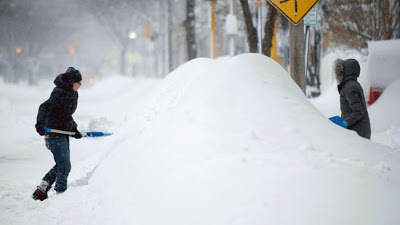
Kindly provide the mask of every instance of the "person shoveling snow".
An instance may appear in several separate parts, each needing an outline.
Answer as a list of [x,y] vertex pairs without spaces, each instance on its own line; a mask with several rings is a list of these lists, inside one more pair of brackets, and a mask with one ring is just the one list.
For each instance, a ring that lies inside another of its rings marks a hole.
[[[82,77],[80,71],[70,66],[65,73],[58,75],[54,82],[56,86],[52,92],[50,98],[40,105],[37,117],[37,122],[35,126],[37,131],[41,136],[45,136],[46,147],[52,152],[56,165],[44,176],[40,184],[34,192],[32,196],[33,199],[42,201],[48,198],[47,193],[55,182],[55,191],[59,194],[67,191],[67,181],[71,168],[69,142],[69,135],[79,140],[83,136],[77,128],[78,126],[72,116],[77,107],[78,101],[78,90],[81,85]],[[90,137],[104,135],[104,133],[98,132],[87,132],[84,136]]]

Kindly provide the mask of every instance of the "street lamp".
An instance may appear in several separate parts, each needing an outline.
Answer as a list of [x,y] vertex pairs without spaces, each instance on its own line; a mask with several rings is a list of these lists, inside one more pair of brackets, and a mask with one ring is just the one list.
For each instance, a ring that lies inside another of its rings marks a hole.
[[68,52],[71,57],[73,57],[75,54],[76,53],[74,48],[71,48],[71,50],[70,48]]
[[129,38],[133,40],[133,38],[134,40],[137,36],[135,32],[130,32],[129,34]]
[[22,48],[20,47],[16,47],[15,52],[18,56],[20,54],[22,53]]

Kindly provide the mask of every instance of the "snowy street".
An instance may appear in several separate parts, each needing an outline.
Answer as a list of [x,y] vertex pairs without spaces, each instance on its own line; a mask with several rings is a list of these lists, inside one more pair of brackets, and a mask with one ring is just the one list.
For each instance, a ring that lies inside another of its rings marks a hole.
[[0,82],[0,224],[14,225],[27,224],[57,224],[64,225],[87,224],[125,224],[218,225],[222,224],[337,225],[396,225],[400,224],[398,209],[400,202],[400,110],[397,99],[400,94],[400,79],[390,85],[377,102],[369,108],[372,127],[372,140],[361,138],[356,133],[333,124],[327,118],[339,114],[339,97],[334,82],[319,98],[308,100],[279,63],[259,54],[244,54],[239,56],[216,59],[199,58],[183,64],[164,79],[133,79],[129,77],[111,76],[96,83],[91,87],[85,87],[85,82],[79,92],[79,104],[74,116],[79,130],[113,132],[111,137],[70,139],[72,169],[68,182],[69,188],[64,194],[56,195],[54,190],[49,191],[49,199],[42,202],[32,200],[31,195],[44,175],[54,164],[52,154],[46,149],[43,138],[36,133],[34,126],[39,105],[46,100],[54,87],[53,80],[45,80],[38,86],[16,85]]

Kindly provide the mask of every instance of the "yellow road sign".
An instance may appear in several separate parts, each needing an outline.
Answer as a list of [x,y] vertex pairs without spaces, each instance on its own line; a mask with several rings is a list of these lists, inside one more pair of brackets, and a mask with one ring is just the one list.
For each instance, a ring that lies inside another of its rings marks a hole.
[[314,6],[319,1],[317,0],[267,0],[277,9],[285,16],[294,24],[296,25],[300,23],[301,21]]

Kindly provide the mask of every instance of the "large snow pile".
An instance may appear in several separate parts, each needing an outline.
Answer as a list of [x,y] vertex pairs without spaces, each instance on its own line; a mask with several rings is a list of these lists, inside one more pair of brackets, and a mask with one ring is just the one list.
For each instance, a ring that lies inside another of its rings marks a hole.
[[[197,59],[183,65],[161,82],[135,81],[113,81],[112,86],[107,83],[82,91],[76,118],[78,123],[108,124],[113,128],[114,136],[95,140],[71,140],[72,152],[81,156],[74,159],[70,181],[71,187],[62,195],[53,195],[45,202],[33,202],[29,196],[34,188],[32,178],[28,182],[14,179],[1,173],[0,195],[1,199],[0,223],[9,224],[229,224],[394,224],[400,224],[400,217],[397,210],[400,199],[400,153],[357,136],[354,132],[335,126],[308,101],[283,68],[269,58],[252,53],[218,61],[209,59]],[[30,139],[39,139],[33,130]],[[29,174],[37,180],[42,174]],[[82,156],[86,150],[93,153]],[[125,88],[116,87],[123,83]],[[101,115],[106,118],[94,119]],[[9,167],[19,162],[9,163]]]

